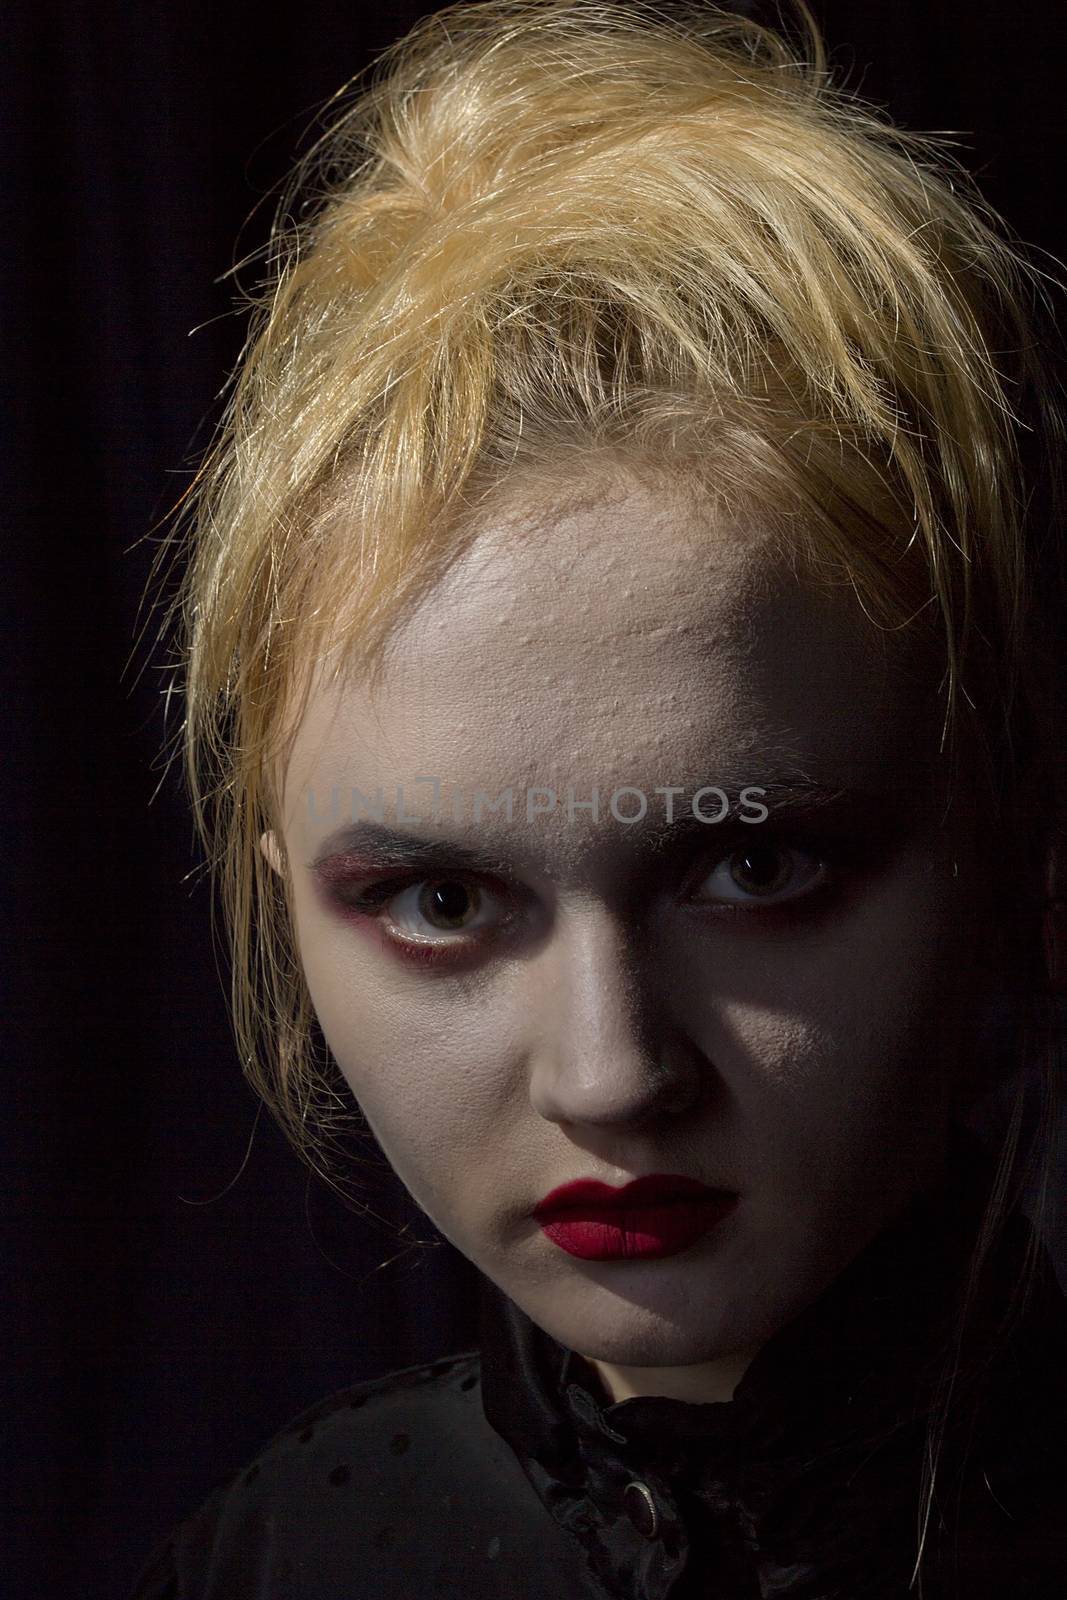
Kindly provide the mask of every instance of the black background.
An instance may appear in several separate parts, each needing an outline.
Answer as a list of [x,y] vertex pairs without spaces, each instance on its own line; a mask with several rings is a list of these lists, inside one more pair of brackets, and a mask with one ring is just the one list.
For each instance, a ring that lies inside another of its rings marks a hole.
[[[473,1345],[470,1266],[416,1218],[422,1248],[400,1253],[389,1234],[353,1217],[299,1165],[241,1080],[231,1038],[190,822],[177,780],[161,773],[164,676],[136,643],[140,602],[161,518],[178,497],[217,415],[217,395],[241,341],[226,269],[265,236],[271,201],[249,215],[307,145],[316,107],[428,7],[308,1],[279,13],[229,0],[133,0],[125,6],[10,0],[3,14],[2,179],[5,278],[3,551],[3,816],[9,897],[4,912],[4,1292],[8,1346],[3,1365],[0,1595],[125,1596],[150,1545],[299,1409],[343,1384]],[[854,85],[912,127],[958,130],[985,193],[1023,236],[1062,259],[1067,227],[1057,203],[1063,163],[1067,34],[1059,4],[825,0],[815,5],[835,61]],[[416,1215],[393,1183],[374,1191],[401,1222]]]

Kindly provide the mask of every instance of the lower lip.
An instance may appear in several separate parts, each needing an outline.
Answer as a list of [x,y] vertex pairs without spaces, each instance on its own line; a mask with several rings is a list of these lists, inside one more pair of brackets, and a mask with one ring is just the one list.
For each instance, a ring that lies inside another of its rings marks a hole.
[[572,1256],[587,1260],[656,1259],[673,1256],[692,1246],[737,1204],[737,1194],[715,1194],[699,1199],[686,1198],[630,1207],[579,1207],[562,1211],[540,1223],[542,1231],[558,1246]]

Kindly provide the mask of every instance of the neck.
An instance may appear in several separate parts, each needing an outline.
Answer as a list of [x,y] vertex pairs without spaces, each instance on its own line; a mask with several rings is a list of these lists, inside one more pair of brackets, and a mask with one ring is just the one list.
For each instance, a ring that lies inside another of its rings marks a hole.
[[732,1353],[712,1361],[691,1366],[661,1367],[619,1366],[582,1357],[596,1375],[609,1400],[615,1402],[640,1396],[661,1396],[695,1404],[730,1401],[756,1351]]

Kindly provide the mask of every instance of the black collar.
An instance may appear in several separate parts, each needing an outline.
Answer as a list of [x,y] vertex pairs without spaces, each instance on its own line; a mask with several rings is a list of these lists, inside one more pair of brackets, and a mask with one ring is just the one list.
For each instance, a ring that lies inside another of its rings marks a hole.
[[[970,1135],[956,1135],[942,1184],[915,1199],[817,1298],[762,1348],[729,1401],[701,1405],[650,1395],[609,1403],[591,1366],[542,1330],[486,1278],[481,1280],[482,1395],[486,1418],[515,1453],[546,1507],[584,1546],[594,1569],[612,1593],[664,1597],[713,1536],[722,1595],[805,1593],[805,1573],[821,1595],[835,1570],[860,1590],[857,1563],[870,1565],[873,1549],[899,1548],[894,1582],[913,1544],[925,1431],[970,1259],[994,1176],[991,1158]],[[972,1469],[995,1476],[1002,1500],[1034,1461],[1021,1369],[1030,1363],[1031,1410],[1048,1414],[1047,1361],[1061,1362],[1067,1317],[1047,1256],[1040,1255],[1036,1294],[1009,1344],[998,1326],[1033,1236],[1028,1220],[1018,1211],[1010,1218],[992,1255],[955,1398],[957,1418],[968,1417],[968,1398],[987,1396],[988,1428]],[[629,1484],[641,1483],[654,1502],[653,1533]],[[1027,1338],[1042,1355],[1037,1366],[1018,1355]],[[1001,1376],[990,1389],[991,1362]]]

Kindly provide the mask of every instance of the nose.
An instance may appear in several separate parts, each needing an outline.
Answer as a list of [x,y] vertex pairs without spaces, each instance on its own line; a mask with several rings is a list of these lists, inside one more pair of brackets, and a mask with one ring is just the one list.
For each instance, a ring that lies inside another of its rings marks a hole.
[[542,953],[538,975],[542,988],[529,1069],[529,1094],[534,1109],[548,1121],[609,1129],[639,1126],[660,1117],[689,1110],[700,1097],[708,1068],[694,1042],[673,1026],[662,1004],[668,980],[655,970],[651,951],[638,949],[620,921],[604,904],[590,904],[561,918],[559,930]]

